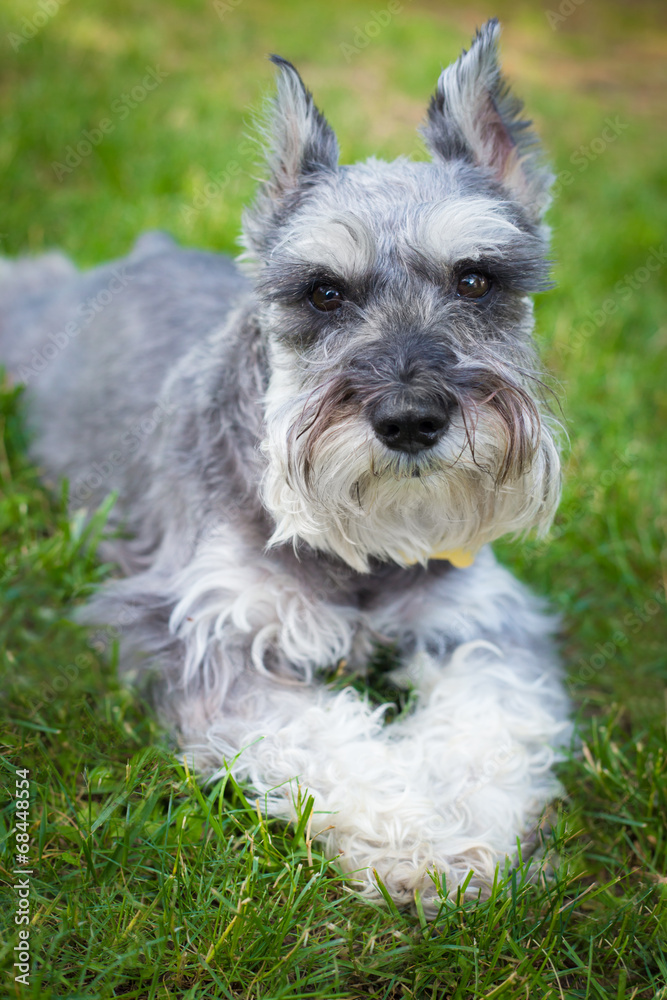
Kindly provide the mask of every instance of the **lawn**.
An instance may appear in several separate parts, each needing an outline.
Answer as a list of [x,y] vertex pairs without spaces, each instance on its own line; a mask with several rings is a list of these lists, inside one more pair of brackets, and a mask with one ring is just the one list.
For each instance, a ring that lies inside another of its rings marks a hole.
[[[259,176],[250,123],[274,75],[265,54],[275,51],[296,62],[340,136],[344,159],[422,153],[414,133],[441,66],[456,56],[479,22],[496,13],[504,23],[504,63],[545,139],[557,176],[553,224],[555,289],[537,299],[538,335],[546,365],[557,379],[570,440],[562,505],[548,542],[504,540],[495,547],[501,558],[563,613],[563,647],[582,751],[559,768],[566,793],[547,838],[553,872],[547,881],[531,881],[531,868],[500,872],[492,899],[444,902],[438,919],[361,902],[308,840],[307,809],[295,827],[273,821],[230,780],[202,788],[172,755],[169,739],[144,704],[117,682],[115,656],[102,656],[71,612],[112,571],[94,558],[103,516],[86,526],[68,516],[65,492],[47,493],[27,458],[17,390],[7,386],[0,404],[0,630],[3,806],[0,815],[0,953],[4,996],[46,998],[384,998],[653,1000],[667,997],[667,677],[666,630],[667,329],[664,319],[667,221],[664,93],[667,22],[661,6],[581,0],[536,4],[405,0],[399,5],[265,0],[5,0],[0,13],[0,253],[10,255],[61,246],[83,267],[126,252],[139,230],[163,227],[185,244],[234,252],[241,214]],[[17,769],[29,770],[28,876],[16,875],[18,846],[13,800]],[[29,986],[16,983],[18,888],[29,881]]]

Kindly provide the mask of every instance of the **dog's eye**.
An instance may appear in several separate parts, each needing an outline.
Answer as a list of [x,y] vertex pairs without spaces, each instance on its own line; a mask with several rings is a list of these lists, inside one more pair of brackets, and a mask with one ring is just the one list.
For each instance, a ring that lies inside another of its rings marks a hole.
[[332,286],[320,285],[313,289],[309,297],[312,304],[317,310],[325,312],[333,311],[342,306],[345,300],[343,295],[340,290]]
[[491,280],[486,276],[480,273],[470,272],[460,276],[457,286],[457,294],[462,297],[477,299],[484,297],[490,291],[491,285]]

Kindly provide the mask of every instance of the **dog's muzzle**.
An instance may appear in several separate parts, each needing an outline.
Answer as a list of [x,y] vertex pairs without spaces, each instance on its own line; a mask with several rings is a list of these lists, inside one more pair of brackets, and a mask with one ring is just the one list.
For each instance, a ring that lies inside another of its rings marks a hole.
[[426,399],[417,399],[413,396],[402,393],[384,395],[369,411],[368,416],[372,427],[379,440],[391,450],[414,454],[436,445],[446,431],[450,423],[452,406],[444,400]]

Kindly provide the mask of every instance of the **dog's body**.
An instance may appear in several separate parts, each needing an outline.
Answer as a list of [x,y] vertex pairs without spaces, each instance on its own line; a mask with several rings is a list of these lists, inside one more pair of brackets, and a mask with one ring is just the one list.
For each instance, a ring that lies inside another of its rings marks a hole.
[[[91,619],[119,629],[125,666],[160,672],[162,704],[200,770],[210,774],[227,765],[256,790],[274,816],[294,816],[299,790],[314,795],[313,835],[372,891],[374,868],[397,901],[409,901],[417,888],[431,908],[437,895],[427,872],[438,870],[451,891],[474,869],[473,887],[490,883],[497,863],[514,855],[558,786],[549,768],[568,735],[567,704],[550,636],[554,620],[494,559],[486,543],[507,532],[548,526],[559,494],[558,456],[534,377],[530,292],[543,286],[546,236],[541,220],[550,181],[496,69],[496,23],[490,22],[455,66],[443,72],[424,133],[435,162],[338,166],[335,138],[290,65],[282,62],[271,130],[270,175],[245,223],[247,273],[220,256],[179,249],[166,236],[144,236],[128,259],[82,276],[60,255],[8,265],[0,292],[0,357],[26,388],[36,457],[51,478],[69,477],[73,506],[94,509],[112,489],[120,495],[111,517],[127,532],[104,546],[127,576],[105,587],[92,606]],[[394,643],[404,665],[397,677],[416,688],[416,707],[392,724],[351,689],[332,691],[317,675],[341,661],[362,670],[376,642]]]

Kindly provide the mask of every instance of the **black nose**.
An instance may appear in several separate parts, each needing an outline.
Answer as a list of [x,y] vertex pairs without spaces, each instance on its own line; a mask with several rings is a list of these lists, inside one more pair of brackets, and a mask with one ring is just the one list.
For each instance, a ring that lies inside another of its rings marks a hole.
[[389,448],[393,450],[415,453],[434,446],[440,439],[450,423],[450,408],[445,401],[420,401],[408,400],[395,397],[384,397],[373,409],[370,414],[370,422],[378,438]]

